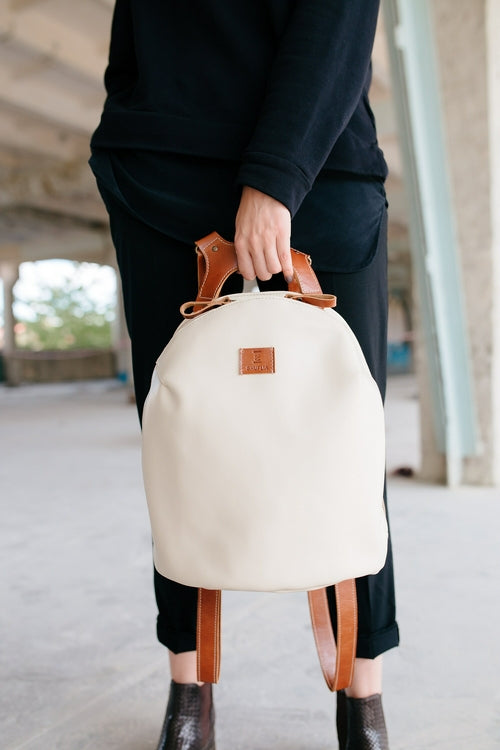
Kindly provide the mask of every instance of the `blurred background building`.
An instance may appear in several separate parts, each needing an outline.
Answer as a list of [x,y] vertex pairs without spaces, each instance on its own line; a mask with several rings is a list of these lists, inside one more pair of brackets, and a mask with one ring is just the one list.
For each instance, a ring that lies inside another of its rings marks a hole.
[[[389,372],[416,372],[420,402],[422,445],[421,477],[451,484],[500,484],[500,0],[383,0],[373,59],[372,103],[378,125],[379,139],[390,167],[387,189],[390,206],[389,244],[390,264]],[[88,166],[89,138],[98,121],[104,95],[102,80],[107,58],[113,0],[0,0],[0,270],[4,300],[1,377],[8,384],[54,379],[117,376],[125,378],[130,371],[128,343],[119,294],[109,346],[35,350],[26,345],[26,329],[15,320],[16,283],[24,263],[58,258],[116,268],[105,213]]]

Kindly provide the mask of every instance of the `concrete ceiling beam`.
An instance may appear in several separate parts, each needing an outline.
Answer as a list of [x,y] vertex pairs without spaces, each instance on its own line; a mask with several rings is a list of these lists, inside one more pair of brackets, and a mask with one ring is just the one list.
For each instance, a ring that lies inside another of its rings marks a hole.
[[[67,70],[59,68],[57,62],[53,61],[49,64],[13,43],[2,40],[0,44],[0,103],[22,110],[31,116],[35,116],[55,125],[69,128],[77,133],[90,134],[97,124],[104,97],[104,89],[71,75]],[[29,74],[26,73],[29,66]]]
[[[74,24],[70,26],[65,21],[47,13],[46,3],[39,1],[19,4],[7,3],[3,0],[0,4],[0,37],[4,41],[10,41],[26,47],[34,58],[48,65],[54,62],[87,77],[97,85],[101,83],[103,71],[107,61],[107,51],[108,45],[101,35],[89,36],[79,30],[78,21],[80,4],[76,4],[71,7]],[[105,10],[106,16],[110,14]],[[96,22],[102,19],[96,18]]]
[[25,205],[31,208],[46,212],[50,214],[58,214],[72,218],[76,217],[81,220],[104,225],[107,221],[107,213],[98,194],[96,189],[95,196],[88,195],[84,196],[73,195],[65,198],[61,197],[53,197],[46,195],[40,195],[36,197],[30,197],[28,201],[22,204],[15,205]]
[[36,117],[18,108],[4,103],[0,108],[0,149],[9,149],[9,160],[16,159],[16,155],[23,152],[25,161],[30,155],[32,159],[46,157],[59,160],[72,161],[81,158],[87,158],[89,153],[89,138],[87,134],[77,134],[70,128],[61,126]]
[[15,218],[18,207],[30,207],[40,212],[46,212],[52,216],[68,217],[101,225],[107,225],[107,215],[96,186],[95,181],[86,160],[69,163],[46,162],[37,168],[33,163],[2,162],[0,153],[0,207],[3,211],[0,216],[4,221],[7,213]]
[[8,4],[11,9],[16,11],[23,10],[37,6],[45,4],[48,0],[11,0]]
[[68,230],[60,232],[58,236],[44,232],[39,238],[23,240],[16,243],[0,243],[0,259],[16,263],[32,262],[57,258],[82,262],[90,262],[109,265],[114,265],[114,253],[110,238],[104,230],[88,231],[68,228]]

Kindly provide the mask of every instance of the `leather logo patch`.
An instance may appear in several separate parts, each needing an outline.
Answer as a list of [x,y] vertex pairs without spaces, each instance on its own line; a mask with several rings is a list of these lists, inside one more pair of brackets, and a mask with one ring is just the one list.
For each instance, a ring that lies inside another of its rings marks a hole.
[[268,347],[266,348],[243,348],[239,350],[239,374],[271,374],[275,372],[275,364],[274,347]]

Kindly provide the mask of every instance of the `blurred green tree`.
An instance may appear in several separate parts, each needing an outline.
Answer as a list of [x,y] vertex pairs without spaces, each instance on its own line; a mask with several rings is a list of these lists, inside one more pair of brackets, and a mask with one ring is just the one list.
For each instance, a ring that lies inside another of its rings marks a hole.
[[[88,269],[76,269],[75,272],[67,275],[55,285],[44,284],[40,285],[35,298],[29,299],[16,297],[20,303],[20,312],[17,312],[16,343],[19,348],[38,351],[43,350],[59,350],[97,348],[109,348],[112,343],[112,322],[114,318],[114,304],[112,300],[97,302],[92,297]],[[82,278],[82,271],[86,278]]]

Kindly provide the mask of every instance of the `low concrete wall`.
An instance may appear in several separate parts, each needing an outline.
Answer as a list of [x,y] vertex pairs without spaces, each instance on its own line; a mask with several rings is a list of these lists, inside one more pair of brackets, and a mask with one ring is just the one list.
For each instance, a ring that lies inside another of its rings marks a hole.
[[3,375],[6,383],[10,385],[17,385],[23,383],[46,382],[55,382],[114,377],[116,373],[115,352],[111,349],[98,350],[41,351],[43,352],[17,351],[3,356]]

